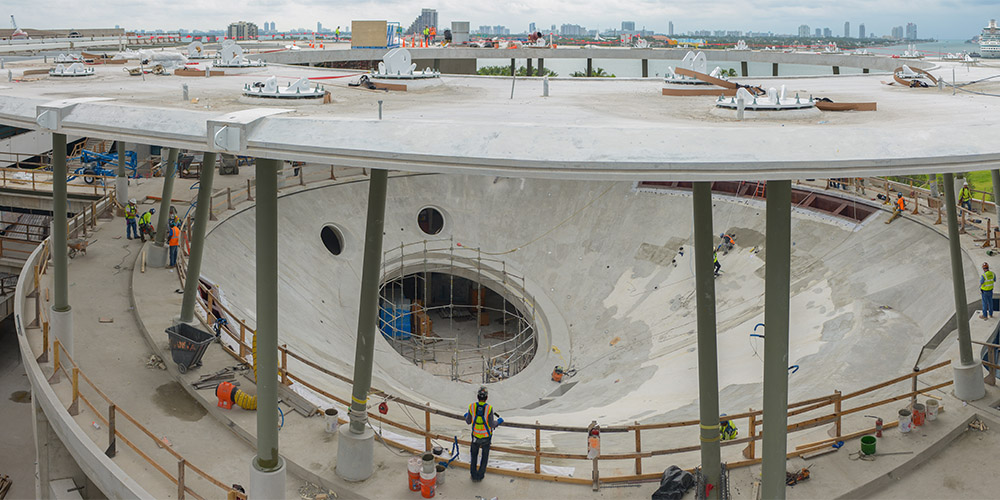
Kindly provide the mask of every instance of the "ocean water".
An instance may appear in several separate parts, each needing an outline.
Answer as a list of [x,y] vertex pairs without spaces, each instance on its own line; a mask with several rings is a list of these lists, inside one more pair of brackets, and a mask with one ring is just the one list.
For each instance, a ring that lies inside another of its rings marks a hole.
[[[966,44],[961,40],[953,40],[916,44],[916,48],[932,59],[949,53],[969,52],[978,51],[978,44]],[[593,59],[593,68],[602,68],[608,73],[623,77],[641,77],[641,60],[603,59]],[[554,71],[561,77],[568,76],[577,71],[586,72],[586,59],[552,59],[545,59],[545,67]],[[832,74],[832,68],[828,66],[800,65],[795,64],[780,64],[779,69],[779,76],[791,76]],[[663,76],[669,67],[678,65],[680,60],[649,60],[649,76]],[[869,48],[870,52],[881,55],[901,55],[908,47],[906,43],[898,45]],[[747,64],[749,76],[771,76],[772,67],[770,63],[751,63]],[[478,59],[478,67],[495,66],[509,66],[511,59]],[[719,66],[723,70],[731,68],[740,73],[740,62],[709,62],[709,69]],[[863,72],[860,68],[840,67],[841,74],[859,74]],[[518,59],[516,63],[518,67],[526,65],[526,60]]]

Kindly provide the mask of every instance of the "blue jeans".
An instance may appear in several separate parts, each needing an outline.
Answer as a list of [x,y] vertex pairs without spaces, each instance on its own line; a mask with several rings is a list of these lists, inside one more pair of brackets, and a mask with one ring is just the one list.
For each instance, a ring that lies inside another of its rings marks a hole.
[[970,211],[973,211],[971,203],[971,200],[968,200],[960,202],[960,206],[961,206]]
[[[488,462],[488,457],[491,443],[491,439],[479,439],[473,438],[470,448],[470,470],[472,479],[481,480],[484,478]],[[479,456],[481,451],[481,460]]]
[[136,219],[126,219],[127,226],[126,229],[127,237],[128,239],[140,237],[138,232],[136,223]]
[[178,251],[179,246],[169,246],[169,267],[175,267],[177,259]]
[[993,317],[993,290],[981,290],[982,315],[988,317]]

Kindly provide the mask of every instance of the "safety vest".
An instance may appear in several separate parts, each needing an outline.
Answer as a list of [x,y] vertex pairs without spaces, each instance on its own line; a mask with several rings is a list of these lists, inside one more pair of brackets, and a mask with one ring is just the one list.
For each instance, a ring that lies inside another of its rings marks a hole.
[[993,290],[996,277],[994,272],[988,270],[983,273],[983,282],[981,285],[981,290],[986,291],[991,291]]
[[130,204],[131,205],[127,205],[125,209],[126,219],[135,219],[137,215],[137,207],[134,206]]
[[178,227],[174,226],[170,228],[171,234],[169,241],[169,246],[179,246],[180,231]]
[[727,421],[724,423],[720,424],[720,428],[721,440],[725,441],[734,439],[738,436],[738,431],[737,426],[733,425],[731,421]]
[[473,415],[472,432],[472,437],[481,439],[486,438],[491,438],[492,434],[492,430],[489,425],[488,419],[492,412],[492,407],[488,403],[482,402],[476,402],[469,405],[469,413]]
[[151,215],[149,212],[145,212],[140,218],[139,220],[139,224],[150,224],[151,222]]
[[897,199],[897,204],[900,211],[905,210],[905,202],[904,198],[901,198],[901,197]]
[[425,27],[423,30],[423,35],[428,36],[430,32],[429,29],[430,28]]
[[960,193],[959,198],[960,202],[965,202],[970,200],[972,196],[970,191],[967,187],[963,187]]
[[718,257],[717,252],[714,252],[713,256],[714,258],[714,263],[718,263]]

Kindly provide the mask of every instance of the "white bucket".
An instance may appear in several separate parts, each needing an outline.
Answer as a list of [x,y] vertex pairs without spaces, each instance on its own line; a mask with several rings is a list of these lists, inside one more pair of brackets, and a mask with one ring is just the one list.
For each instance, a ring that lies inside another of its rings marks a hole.
[[926,404],[927,420],[936,420],[939,409],[940,402],[934,399],[927,399]]
[[332,408],[325,410],[326,433],[336,433],[339,425],[338,416],[338,410]]
[[911,412],[906,409],[900,409],[898,413],[899,416],[898,421],[898,426],[901,433],[908,433],[911,429]]

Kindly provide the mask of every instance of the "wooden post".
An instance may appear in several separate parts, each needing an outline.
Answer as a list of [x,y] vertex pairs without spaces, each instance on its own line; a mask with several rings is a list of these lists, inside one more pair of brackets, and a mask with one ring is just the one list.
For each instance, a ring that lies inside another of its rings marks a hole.
[[[636,453],[641,453],[641,429],[636,426],[635,431],[635,449]],[[641,456],[637,456],[635,460],[635,474],[638,475],[642,474]],[[635,425],[637,426],[640,424],[636,420]]]
[[31,176],[32,186],[32,190],[34,191],[36,187],[35,184],[35,173],[36,172],[32,171]]
[[[749,436],[750,440],[747,446],[743,451],[743,455],[746,459],[753,460],[755,457],[756,435],[756,429],[757,425],[756,414],[751,413],[749,417]],[[752,408],[749,408],[750,412],[754,412]]]
[[114,404],[110,404],[108,412],[109,445],[105,453],[109,458],[114,458],[117,452],[116,449],[116,414],[115,410],[116,408]]
[[283,385],[287,386],[292,385],[288,378],[287,359],[287,344],[283,344],[281,350],[281,366],[282,370],[281,373],[282,381],[281,379]]
[[209,320],[209,322],[214,323],[214,296],[212,292],[208,291],[207,295],[208,295],[206,316],[206,320]]
[[914,191],[912,194],[914,198],[914,207],[912,213],[914,215],[919,215],[919,195]]
[[43,342],[42,346],[43,350],[42,354],[38,357],[36,361],[40,363],[44,363],[48,362],[49,336],[49,324],[47,321],[43,321],[41,327],[42,325]]
[[91,223],[92,227],[96,227],[97,223],[97,221],[96,202],[92,201],[91,206]]
[[72,402],[68,409],[68,413],[73,416],[79,415],[79,391],[78,382],[79,368],[75,366],[72,369]]
[[299,167],[299,183],[302,187],[306,184],[304,178],[304,165],[303,167]]
[[[429,411],[425,411],[425,450],[430,452],[432,448],[430,435],[431,431],[431,419]],[[431,403],[426,403],[429,405]]]
[[335,173],[335,168],[332,164],[331,166],[330,171],[330,179],[332,180],[336,180]]
[[980,212],[985,213],[986,209],[985,200],[987,193],[983,191],[981,199],[981,208]]
[[985,240],[981,247],[984,248],[989,248],[991,244],[991,219],[987,217],[987,226]]
[[966,213],[964,209],[962,210],[961,225],[959,232],[961,234],[965,234],[966,232],[965,225],[966,227]]
[[251,186],[252,184],[251,179],[247,179],[247,200],[250,201],[254,201],[254,199],[251,192]]
[[245,360],[246,356],[246,352],[244,344],[245,342],[245,335],[246,327],[244,323],[240,321],[240,333],[239,354],[240,358]]
[[883,204],[889,204],[891,199],[890,194],[890,184],[888,180],[886,180],[885,183],[885,199]]
[[232,192],[231,187],[227,187],[227,209],[230,210],[234,209],[234,207],[232,201]]
[[178,500],[184,500],[185,496],[185,482],[184,478],[185,468],[185,461],[183,458],[178,461],[178,477],[177,475],[178,483]]
[[842,400],[842,392],[838,390],[834,390],[834,409],[836,416],[835,423],[835,427],[836,437],[842,437],[842,418],[841,414]]
[[50,385],[58,383],[60,379],[59,375],[60,371],[60,342],[57,337],[53,342],[53,373],[48,381]]
[[934,225],[938,225],[942,224],[942,206],[940,202],[938,202],[937,205],[938,213],[938,217]]
[[[534,471],[537,475],[541,472],[540,439],[540,428],[536,427],[535,430],[535,446],[534,467]],[[539,425],[539,423],[536,419],[535,425]]]

